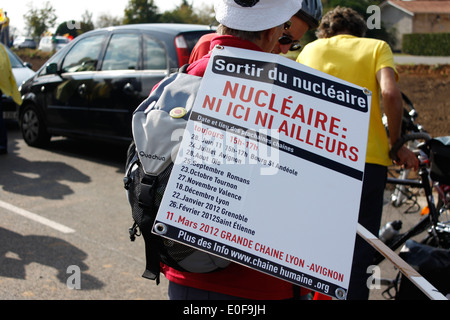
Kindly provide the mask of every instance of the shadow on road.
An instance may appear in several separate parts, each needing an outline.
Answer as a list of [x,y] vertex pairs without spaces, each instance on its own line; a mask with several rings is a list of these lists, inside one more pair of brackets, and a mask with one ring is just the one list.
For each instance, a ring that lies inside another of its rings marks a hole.
[[52,161],[30,161],[21,157],[16,153],[18,141],[9,141],[9,154],[1,157],[0,174],[0,185],[3,190],[13,193],[29,196],[39,196],[48,199],[62,199],[66,196],[73,193],[73,190],[67,185],[62,182],[65,181],[85,183],[90,182],[91,178],[74,168],[62,162]]
[[[91,178],[80,171],[64,162],[44,160],[40,161],[31,161],[20,156],[19,152],[19,148],[26,148],[35,149],[28,146],[23,142],[20,131],[16,126],[9,124],[8,129],[8,155],[0,157],[0,188],[6,191],[27,196],[36,196],[54,200],[62,199],[66,196],[72,194],[73,190],[69,187],[70,183],[87,183],[91,182]],[[117,172],[124,172],[126,154],[127,146],[104,143],[93,141],[88,141],[69,139],[57,139],[52,140],[52,141],[46,150],[53,153],[107,165],[117,168]]]
[[78,139],[62,138],[52,140],[47,150],[60,154],[110,166],[117,167],[118,172],[124,173],[124,171],[126,156],[128,145],[122,144],[117,144],[105,142],[86,140]]
[[83,272],[90,268],[83,262],[87,259],[87,254],[69,243],[63,240],[54,237],[33,235],[24,236],[9,230],[0,227],[0,276],[17,279],[26,279],[26,266],[32,263],[36,263],[54,268],[58,271],[57,277],[60,282],[66,284],[71,274],[68,270],[68,266],[77,266],[81,270],[83,282],[83,289],[89,290],[100,289],[105,285],[93,276]]

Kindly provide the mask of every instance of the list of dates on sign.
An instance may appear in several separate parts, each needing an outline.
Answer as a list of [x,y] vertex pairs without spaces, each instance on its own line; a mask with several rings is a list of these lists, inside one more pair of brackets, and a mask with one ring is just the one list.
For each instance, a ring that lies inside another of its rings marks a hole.
[[[252,185],[252,181],[249,170],[234,170],[236,165],[254,165],[261,175],[268,175],[280,172],[292,176],[298,176],[298,170],[280,163],[279,148],[270,148],[271,143],[278,147],[282,143],[264,134],[231,125],[225,122],[199,113],[194,112],[191,116],[191,127],[187,129],[184,137],[187,148],[181,148],[177,160],[179,166],[174,179],[174,183],[168,206],[172,210],[180,213],[175,217],[173,211],[167,212],[167,219],[183,225],[211,235],[218,236],[220,229],[207,223],[211,223],[236,231],[253,236],[257,233],[252,227],[248,217],[245,212],[240,212],[239,208],[243,207],[243,196]],[[191,221],[190,215],[201,218],[203,222]],[[234,237],[228,234],[220,237],[233,241]]]
[[[218,236],[220,229],[209,224],[213,224],[251,235],[255,235],[256,231],[249,226],[249,218],[244,212],[240,212],[235,209],[242,207],[241,203],[247,188],[251,187],[251,178],[238,173],[234,170],[229,170],[227,165],[257,164],[261,162],[279,168],[279,164],[269,157],[262,158],[258,154],[261,144],[244,137],[212,127],[203,125],[200,121],[193,121],[193,131],[187,130],[188,148],[181,150],[177,159],[179,164],[174,186],[168,205],[170,209],[180,213],[175,217],[172,211],[168,212],[167,219],[210,235]],[[190,215],[203,219],[201,223],[192,221]],[[197,117],[205,121],[207,117],[196,114]]]
[[[342,289],[335,285],[299,271],[301,269],[342,282],[344,274],[306,259],[293,252],[288,252],[283,248],[276,248],[261,240],[257,230],[253,228],[255,218],[237,210],[243,207],[243,196],[252,185],[251,177],[235,174],[241,170],[232,170],[235,166],[244,164],[269,165],[273,159],[260,156],[259,160],[249,161],[258,155],[257,151],[266,146],[268,137],[264,138],[264,143],[250,139],[243,131],[233,130],[234,133],[205,125],[205,123],[215,123],[217,127],[226,127],[225,123],[200,114],[193,114],[191,118],[200,119],[205,122],[195,121],[190,122],[191,130],[186,130],[185,138],[189,147],[179,151],[178,164],[171,176],[173,188],[167,191],[165,198],[167,211],[159,212],[157,222],[167,224],[171,230],[170,238],[251,267],[261,271],[305,286],[324,293],[334,295],[334,291]],[[298,173],[291,171],[281,171],[287,175],[294,176]],[[280,167],[275,161],[274,167]],[[238,136],[235,132],[242,132]]]

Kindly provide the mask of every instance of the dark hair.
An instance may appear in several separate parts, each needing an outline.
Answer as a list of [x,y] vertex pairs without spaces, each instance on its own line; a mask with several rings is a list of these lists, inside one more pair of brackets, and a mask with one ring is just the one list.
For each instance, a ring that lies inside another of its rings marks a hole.
[[315,35],[319,38],[329,38],[334,36],[340,33],[348,33],[354,36],[362,37],[366,34],[367,28],[366,23],[364,19],[359,13],[354,10],[350,8],[343,7],[337,6],[336,8],[326,13],[323,17],[320,25]]

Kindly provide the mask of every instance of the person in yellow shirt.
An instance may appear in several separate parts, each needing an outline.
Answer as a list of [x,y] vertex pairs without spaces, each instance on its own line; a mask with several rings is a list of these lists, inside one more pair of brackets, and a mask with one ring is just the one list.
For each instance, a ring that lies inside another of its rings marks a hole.
[[[7,96],[11,96],[14,102],[20,105],[22,101],[20,93],[18,90],[16,82],[12,72],[11,64],[6,50],[2,44],[0,44],[0,98],[2,93]],[[3,118],[3,112],[1,102],[1,98],[0,100],[0,155],[7,153],[7,133],[6,126],[5,122]]]
[[3,21],[0,23],[1,25],[0,42],[9,47],[10,47],[9,28],[9,24],[10,20],[8,16],[7,17],[7,12],[4,12],[3,16]]
[[[306,45],[297,58],[298,62],[341,79],[369,89],[372,93],[372,100],[366,161],[361,203],[359,214],[359,223],[377,236],[380,227],[383,202],[383,196],[387,173],[387,166],[392,164],[389,154],[390,147],[400,138],[403,107],[401,92],[397,84],[398,74],[395,68],[392,51],[386,42],[375,39],[364,38],[367,27],[363,17],[352,9],[339,6],[325,14],[316,33],[318,39]],[[369,296],[369,290],[366,283],[368,278],[367,269],[372,263],[375,250],[361,238],[357,236],[352,270],[347,299],[352,300],[367,300]],[[418,158],[408,149],[402,146],[397,155],[397,164],[417,170],[418,166]],[[388,120],[389,138],[382,122],[381,101]]]

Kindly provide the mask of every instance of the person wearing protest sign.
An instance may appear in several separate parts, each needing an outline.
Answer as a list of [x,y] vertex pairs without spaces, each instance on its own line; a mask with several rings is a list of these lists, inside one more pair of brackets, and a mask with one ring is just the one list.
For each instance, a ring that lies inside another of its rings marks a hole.
[[[377,234],[380,227],[383,202],[383,194],[385,186],[388,166],[392,164],[389,154],[389,143],[392,147],[400,137],[403,109],[401,93],[397,83],[398,79],[398,74],[395,68],[392,51],[386,42],[375,39],[364,38],[367,27],[363,17],[352,8],[338,7],[325,14],[316,33],[318,39],[305,46],[296,61],[300,63],[368,89],[372,92],[372,101],[369,128],[369,132],[364,179],[359,214],[359,223],[371,232]],[[368,300],[369,290],[366,282],[368,278],[367,269],[372,263],[375,250],[359,236],[357,235],[351,276],[347,299]],[[396,163],[407,168],[418,169],[418,158],[404,146],[398,151]],[[381,102],[388,119],[389,138],[382,121]]]
[[205,55],[209,53],[210,49],[210,43],[211,39],[217,35],[216,33],[210,33],[203,35],[198,41],[194,47],[190,55],[189,62],[190,63],[191,63],[201,58]]
[[[291,27],[283,33],[272,52],[277,54],[281,53],[285,54],[289,51],[295,51],[300,49],[299,41],[308,30],[312,30],[317,28],[322,17],[323,8],[320,0],[303,0],[301,9],[296,14],[291,17]],[[217,34],[213,33],[209,33],[201,37],[194,47],[190,56],[189,63],[191,63],[199,59],[205,55],[210,51],[210,41]]]
[[[215,36],[211,40],[211,50],[216,46],[233,47],[262,52],[272,52],[278,40],[290,25],[289,20],[301,7],[302,0],[215,0],[214,5],[216,18],[220,25]],[[272,300],[293,299],[299,288],[290,283],[254,270],[236,263],[232,263],[222,270],[209,273],[191,273],[178,271],[162,264],[162,272],[169,281],[169,299],[174,300],[239,299]],[[208,54],[189,65],[186,73],[202,77],[212,54]]]

